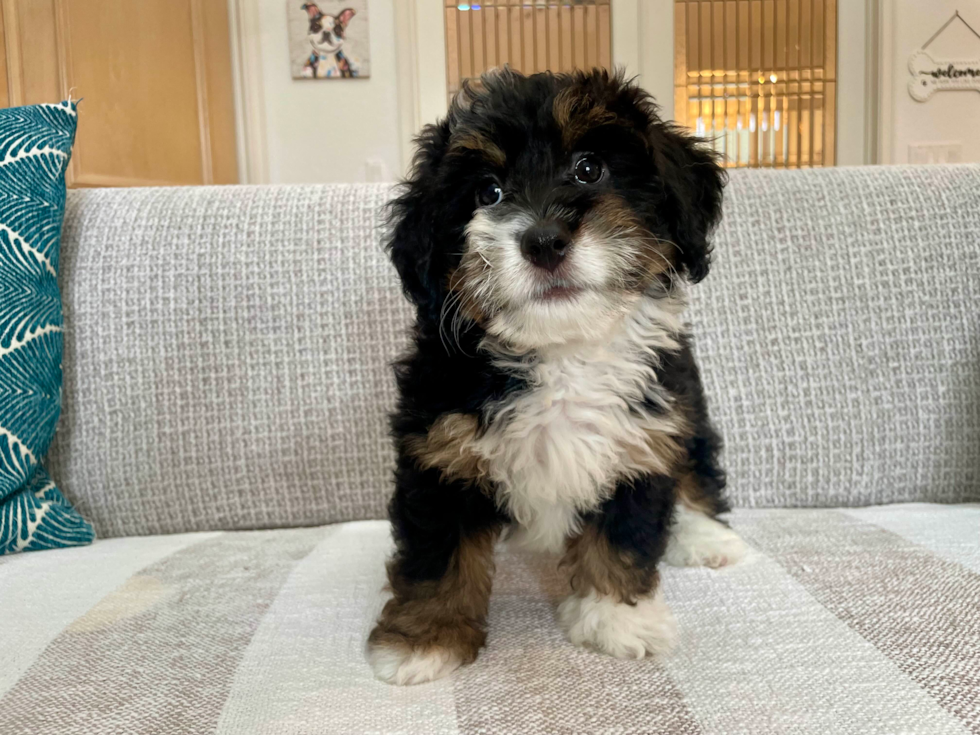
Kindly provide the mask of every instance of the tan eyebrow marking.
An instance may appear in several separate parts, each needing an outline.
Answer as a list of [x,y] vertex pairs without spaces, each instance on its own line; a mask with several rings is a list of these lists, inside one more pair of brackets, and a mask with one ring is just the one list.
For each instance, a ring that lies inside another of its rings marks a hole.
[[462,150],[470,150],[482,154],[488,161],[502,168],[506,162],[506,157],[503,151],[492,141],[480,133],[473,131],[464,131],[453,135],[452,141],[450,145],[450,152],[458,152]]

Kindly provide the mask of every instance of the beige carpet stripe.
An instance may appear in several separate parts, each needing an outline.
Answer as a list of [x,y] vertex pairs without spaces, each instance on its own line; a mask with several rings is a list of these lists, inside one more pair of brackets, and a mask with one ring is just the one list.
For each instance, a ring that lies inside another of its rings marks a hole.
[[775,561],[756,552],[737,565],[719,570],[666,568],[663,574],[665,595],[678,620],[681,634],[678,646],[664,664],[706,732],[730,735],[824,735],[842,733],[902,733],[906,735],[963,735],[967,732],[959,720],[947,712],[875,647],[818,602],[807,590]]
[[384,562],[391,549],[389,524],[380,520],[335,525],[307,557],[297,564],[262,621],[239,666],[217,728],[218,735],[305,735],[309,733],[382,733],[396,735],[457,735],[452,682],[449,678],[415,687],[395,687],[376,680],[365,658],[364,647],[367,635],[383,604]]
[[863,508],[841,509],[844,513],[859,520],[873,524],[898,535],[911,542],[926,548],[945,560],[958,564],[976,573],[980,573],[980,504],[941,505],[917,503]]
[[665,733],[685,735],[703,732],[673,681],[660,664],[652,660],[624,661],[577,648],[564,639],[557,625],[555,608],[567,591],[567,585],[556,572],[556,558],[500,550],[497,561],[497,573],[490,608],[490,633],[487,646],[475,664],[456,673],[455,686],[459,731],[467,735],[599,735],[607,733]]
[[259,623],[295,564],[323,537],[324,529],[228,533],[169,555],[142,570],[81,617],[55,639],[0,702],[0,720],[6,732],[39,735],[94,735],[102,733],[138,733],[142,735],[183,735],[213,731],[224,703],[236,668]]
[[970,732],[980,734],[980,594],[980,575],[945,559],[893,533],[840,512],[815,510],[803,512],[797,510],[738,515],[734,526],[752,544],[777,561],[822,604],[879,649],[946,710],[959,718]]
[[92,546],[53,550],[2,557],[4,562],[0,567],[0,623],[3,633],[0,645],[0,697],[10,690],[46,647],[69,625],[142,568],[191,545],[213,538],[217,533],[198,533],[128,539],[99,540]]

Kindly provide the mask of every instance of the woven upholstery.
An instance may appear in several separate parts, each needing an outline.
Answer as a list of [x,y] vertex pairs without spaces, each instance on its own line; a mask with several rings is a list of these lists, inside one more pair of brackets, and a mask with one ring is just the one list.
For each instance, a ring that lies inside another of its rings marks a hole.
[[980,497],[980,166],[852,168],[789,172],[755,171],[735,175],[727,193],[724,220],[716,241],[716,268],[702,285],[692,290],[694,331],[713,413],[729,447],[725,460],[731,476],[733,501],[742,506],[812,506],[863,505],[924,500],[949,503]]
[[[385,416],[394,399],[388,362],[405,346],[410,313],[379,244],[380,213],[390,189],[376,185],[75,191],[70,195],[63,245],[66,406],[48,465],[53,477],[103,536],[314,524],[383,517],[392,459]],[[980,497],[980,166],[735,173],[728,189],[725,218],[716,240],[716,267],[705,282],[692,290],[692,318],[714,416],[727,439],[732,500],[739,506],[852,506],[913,500],[952,502]]]
[[393,454],[387,440],[387,410],[394,398],[389,362],[405,343],[410,311],[378,243],[379,215],[389,195],[389,187],[324,186],[320,187],[248,187],[73,191],[66,215],[63,260],[66,321],[65,410],[48,466],[102,536],[229,528],[284,526],[382,516]]
[[901,505],[847,510],[737,509],[731,523],[754,549],[742,563],[721,570],[662,568],[662,589],[681,630],[677,647],[665,658],[624,661],[575,648],[558,631],[555,606],[570,589],[554,558],[501,549],[490,604],[488,645],[474,664],[432,684],[397,688],[374,680],[363,650],[367,634],[383,603],[384,559],[391,550],[388,524],[378,521],[272,531],[188,534],[98,541],[93,547],[0,558],[0,603],[8,636],[0,653],[0,733],[43,735],[242,735],[354,735],[788,735],[980,735],[980,547],[976,542],[980,506]]

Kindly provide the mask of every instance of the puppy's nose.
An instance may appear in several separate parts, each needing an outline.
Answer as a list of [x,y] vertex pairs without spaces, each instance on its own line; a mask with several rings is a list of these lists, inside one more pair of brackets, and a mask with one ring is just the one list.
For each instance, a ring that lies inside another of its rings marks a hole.
[[550,272],[555,271],[564,259],[571,246],[571,236],[568,230],[563,224],[555,222],[542,222],[534,225],[527,229],[521,238],[521,253],[531,263]]

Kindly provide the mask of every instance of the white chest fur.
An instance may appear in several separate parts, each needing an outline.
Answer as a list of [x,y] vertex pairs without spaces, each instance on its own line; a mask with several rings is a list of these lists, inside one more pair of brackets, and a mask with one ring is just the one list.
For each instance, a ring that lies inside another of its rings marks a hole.
[[[613,491],[618,480],[634,471],[647,471],[658,459],[650,455],[650,432],[671,433],[676,427],[669,411],[669,400],[660,389],[651,363],[656,350],[676,348],[675,336],[680,328],[676,308],[665,309],[665,302],[646,299],[617,335],[604,344],[566,347],[542,354],[529,363],[506,363],[506,368],[522,372],[531,388],[516,394],[495,410],[488,430],[478,441],[477,451],[487,460],[490,474],[500,493],[499,499],[524,531],[525,541],[538,548],[560,549],[566,537],[576,531],[580,513],[597,508]],[[667,413],[646,408],[652,401],[667,409]]]

